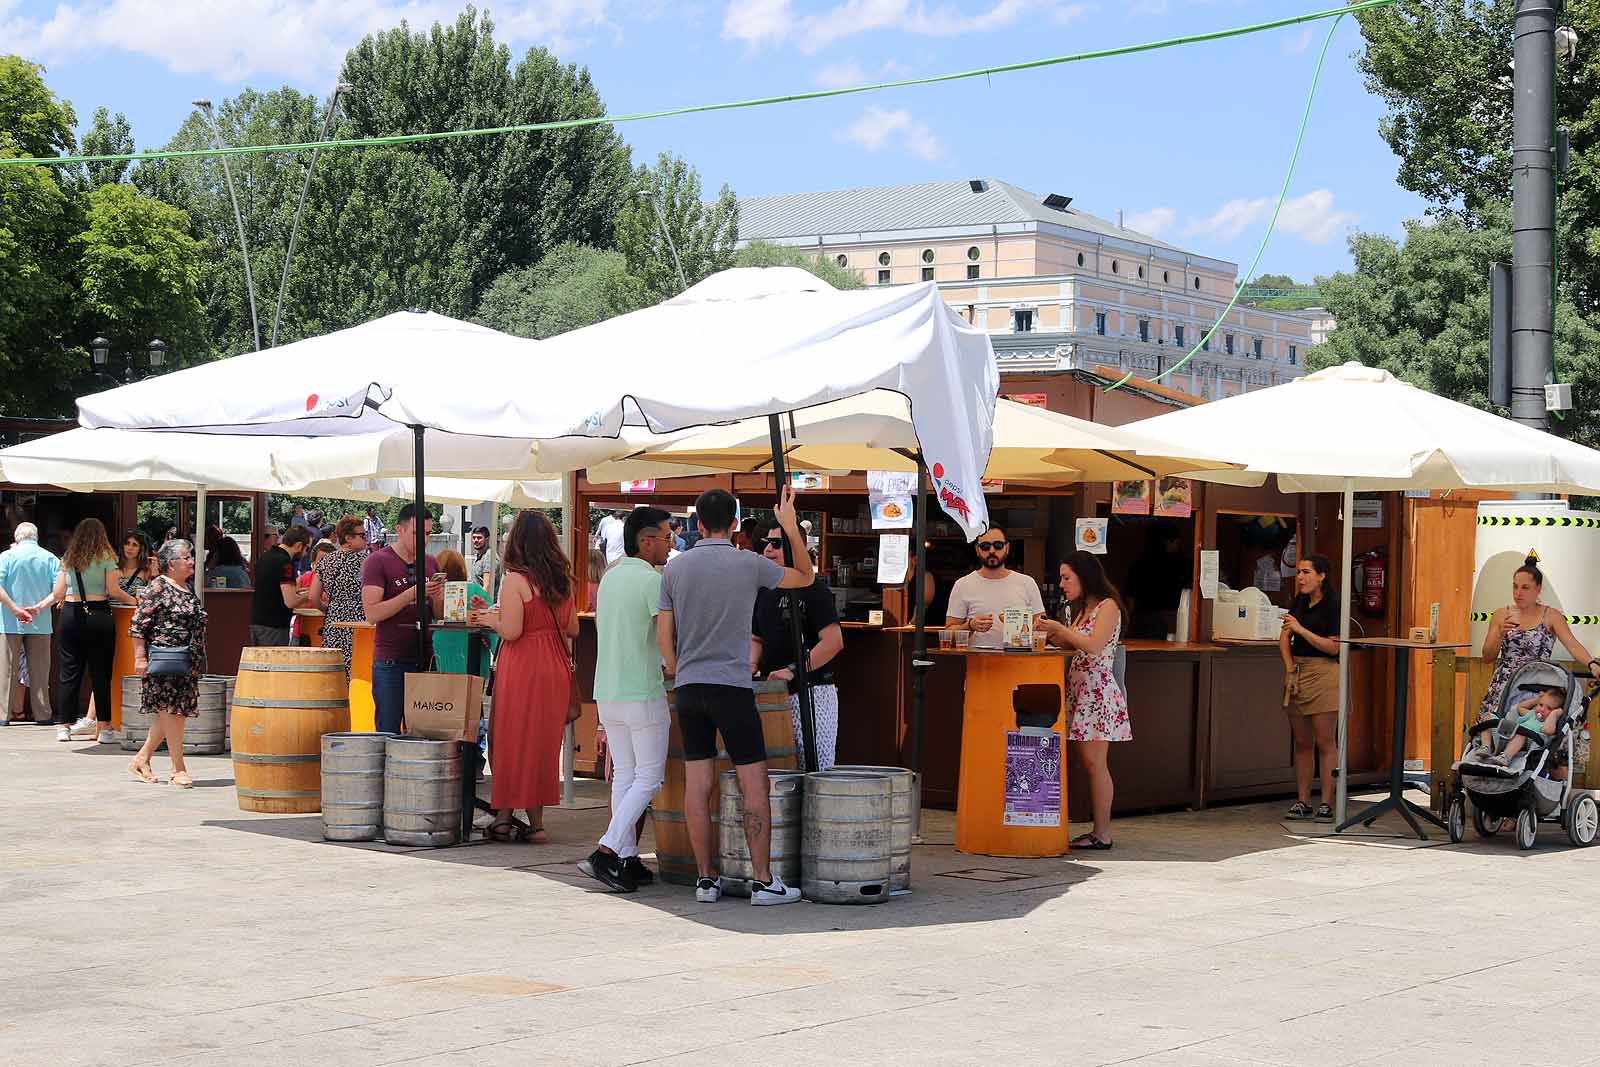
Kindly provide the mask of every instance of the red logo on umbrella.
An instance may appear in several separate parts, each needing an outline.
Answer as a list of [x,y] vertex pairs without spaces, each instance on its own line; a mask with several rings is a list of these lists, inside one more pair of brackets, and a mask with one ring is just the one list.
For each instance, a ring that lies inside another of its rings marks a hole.
[[936,479],[942,479],[944,476],[944,469],[941,463],[936,462],[932,468],[932,476]]
[[310,412],[314,410],[318,403],[320,397],[316,394],[310,394],[306,401],[306,411]]

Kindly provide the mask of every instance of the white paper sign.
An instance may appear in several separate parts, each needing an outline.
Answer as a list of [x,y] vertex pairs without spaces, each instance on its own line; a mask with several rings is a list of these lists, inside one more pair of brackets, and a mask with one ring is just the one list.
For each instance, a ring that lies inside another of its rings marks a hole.
[[881,534],[879,538],[877,580],[879,584],[899,584],[905,581],[908,570],[910,537],[902,534]]
[[1354,500],[1353,514],[1353,529],[1378,529],[1383,527],[1383,502],[1381,498],[1365,499],[1358,498]]
[[1075,549],[1093,554],[1107,554],[1106,542],[1108,518],[1080,518],[1075,520]]
[[1199,581],[1202,596],[1206,599],[1214,600],[1217,595],[1220,571],[1220,552],[1216,550],[1202,550],[1200,554],[1199,569]]
[[915,472],[884,471],[869,471],[867,473],[868,494],[874,496],[910,496],[915,494],[917,477]]

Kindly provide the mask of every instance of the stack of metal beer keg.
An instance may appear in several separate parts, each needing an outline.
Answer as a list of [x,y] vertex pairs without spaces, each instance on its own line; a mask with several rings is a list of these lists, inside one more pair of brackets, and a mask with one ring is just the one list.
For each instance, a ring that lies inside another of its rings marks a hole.
[[391,845],[446,847],[461,842],[462,772],[459,743],[452,741],[438,741],[380,733],[345,733],[323,734],[321,745],[321,802],[324,838],[329,841],[356,842],[382,840]]
[[[205,675],[199,680],[197,703],[198,716],[185,723],[183,750],[185,755],[213,755],[222,753],[228,749],[228,733],[234,680],[231,676]],[[123,676],[121,694],[122,750],[138,751],[148,737],[150,728],[149,719],[142,706],[142,676],[130,674]]]

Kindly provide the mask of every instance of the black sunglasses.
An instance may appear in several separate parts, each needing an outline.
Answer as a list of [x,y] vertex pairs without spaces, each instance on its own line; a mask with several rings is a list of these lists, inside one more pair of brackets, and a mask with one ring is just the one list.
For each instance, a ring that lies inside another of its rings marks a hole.
[[770,537],[763,539],[763,543],[766,547],[779,548],[784,547],[785,539],[781,537],[774,538]]
[[996,550],[1005,547],[1007,543],[1004,539],[996,541],[977,541],[976,546],[979,551],[986,551]]

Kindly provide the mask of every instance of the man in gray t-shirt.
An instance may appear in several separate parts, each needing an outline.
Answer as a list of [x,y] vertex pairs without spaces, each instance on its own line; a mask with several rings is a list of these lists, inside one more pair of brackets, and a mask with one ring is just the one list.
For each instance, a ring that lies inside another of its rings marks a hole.
[[1009,570],[1005,565],[1009,554],[1009,543],[1003,528],[991,527],[982,534],[975,545],[980,565],[978,570],[959,579],[952,589],[948,604],[946,627],[972,630],[971,645],[976,648],[1000,649],[1004,643],[1002,629],[999,624],[999,614],[1008,608],[1025,608],[1035,620],[1045,612],[1037,583],[1027,575]]
[[736,549],[730,541],[738,504],[726,490],[707,490],[695,503],[702,536],[693,550],[670,559],[663,572],[657,622],[657,642],[667,674],[675,679],[675,703],[685,762],[685,819],[698,869],[697,901],[716,902],[722,893],[713,865],[716,852],[709,812],[719,734],[738,775],[743,799],[745,831],[755,878],[749,887],[752,905],[779,904],[799,900],[799,888],[787,886],[770,871],[770,805],[763,731],[754,698],[750,661],[750,623],[758,591],[766,587],[805,588],[814,581],[814,569],[796,518],[793,489],[785,488],[775,514],[793,552],[796,567],[783,567],[758,553]]

